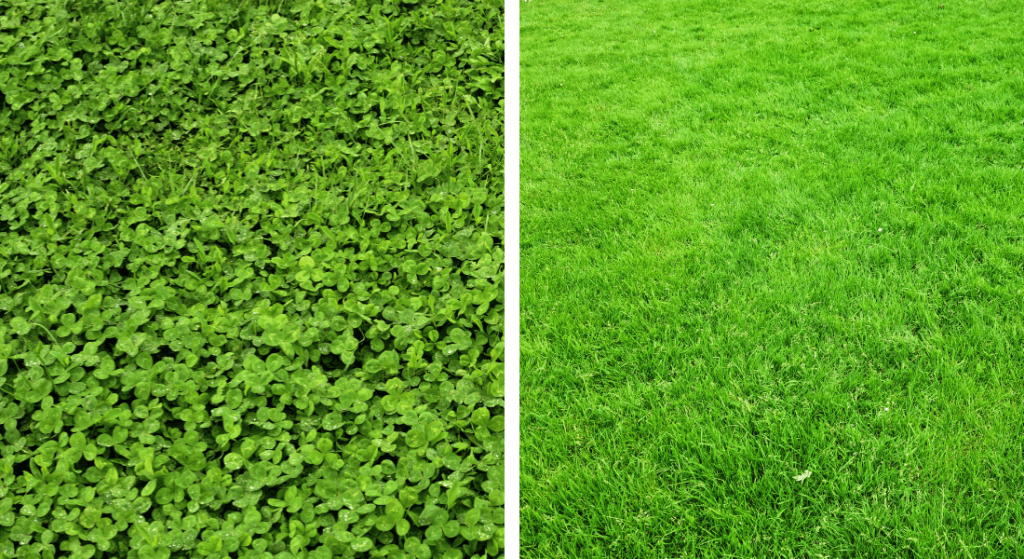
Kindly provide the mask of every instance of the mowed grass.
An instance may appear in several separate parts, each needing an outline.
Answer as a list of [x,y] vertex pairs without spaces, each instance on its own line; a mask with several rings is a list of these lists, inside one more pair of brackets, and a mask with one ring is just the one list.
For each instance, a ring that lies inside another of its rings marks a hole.
[[1024,3],[1003,1],[630,1],[534,0],[521,4],[522,548],[525,558],[1024,558],[1024,73]]

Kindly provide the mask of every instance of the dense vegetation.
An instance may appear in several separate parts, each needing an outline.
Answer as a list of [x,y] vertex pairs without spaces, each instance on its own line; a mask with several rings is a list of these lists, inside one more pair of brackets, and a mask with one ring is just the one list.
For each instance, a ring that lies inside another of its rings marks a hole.
[[501,556],[503,544],[503,167],[503,21],[500,1],[309,0],[281,2],[0,0],[0,557],[167,559],[173,557],[247,558],[412,557],[420,559]]
[[522,556],[545,558],[1007,558],[1024,557],[1024,143],[1023,3],[994,1],[658,0],[535,0],[522,5]]

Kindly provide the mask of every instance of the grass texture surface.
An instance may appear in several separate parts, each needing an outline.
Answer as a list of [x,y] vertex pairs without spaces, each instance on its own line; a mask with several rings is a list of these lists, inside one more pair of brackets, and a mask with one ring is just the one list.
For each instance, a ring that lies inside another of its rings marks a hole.
[[1024,407],[1024,163],[1024,44],[1019,40],[1024,9],[1016,2],[629,1],[531,1],[522,5],[522,547],[524,558],[743,558],[1024,557]]

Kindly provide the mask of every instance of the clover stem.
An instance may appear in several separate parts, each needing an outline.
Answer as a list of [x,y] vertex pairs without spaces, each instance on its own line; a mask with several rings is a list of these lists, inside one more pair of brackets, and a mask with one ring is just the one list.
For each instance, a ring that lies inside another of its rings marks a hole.
[[55,345],[58,344],[57,340],[54,338],[52,333],[42,325],[38,323],[32,322],[29,323],[29,324],[40,327],[45,332],[46,332]]

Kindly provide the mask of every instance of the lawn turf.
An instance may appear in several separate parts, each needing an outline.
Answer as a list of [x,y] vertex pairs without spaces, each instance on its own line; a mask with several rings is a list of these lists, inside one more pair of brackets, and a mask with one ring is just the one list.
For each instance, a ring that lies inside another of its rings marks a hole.
[[1024,5],[1016,2],[628,1],[532,0],[521,5],[522,551],[524,558],[1024,557],[1024,406],[1024,40]]

